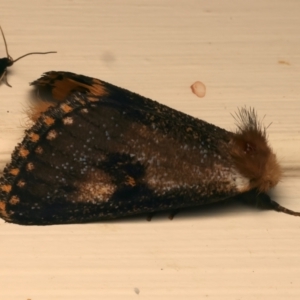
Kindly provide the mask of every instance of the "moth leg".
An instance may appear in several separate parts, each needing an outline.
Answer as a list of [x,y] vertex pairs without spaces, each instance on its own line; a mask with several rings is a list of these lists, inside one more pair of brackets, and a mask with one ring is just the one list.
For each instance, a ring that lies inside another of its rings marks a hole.
[[175,216],[176,215],[179,213],[180,209],[176,209],[174,210],[170,213],[168,217],[170,219],[168,220],[173,220],[173,219]]
[[153,213],[148,213],[147,216],[146,220],[149,222],[151,221],[153,217],[156,213],[157,212],[151,212]]
[[[171,213],[170,211],[169,217],[168,215],[169,220],[174,220],[172,219],[176,216],[174,215],[177,215],[181,209],[177,209],[173,210]],[[156,213],[157,212],[151,212],[153,213],[148,213],[147,216],[146,220],[150,222]]]
[[7,86],[12,87],[8,82],[7,79],[7,70],[5,70],[2,75],[0,79],[0,83],[2,80],[6,83]]

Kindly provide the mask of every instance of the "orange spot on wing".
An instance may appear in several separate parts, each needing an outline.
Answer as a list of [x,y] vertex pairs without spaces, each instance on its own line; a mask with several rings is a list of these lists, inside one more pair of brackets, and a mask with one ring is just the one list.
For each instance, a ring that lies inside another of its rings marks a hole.
[[29,155],[29,150],[25,149],[26,148],[21,147],[19,151],[19,153],[21,157],[27,157],[28,153]]
[[44,121],[48,126],[50,126],[54,124],[55,121],[56,120],[48,116],[45,116]]
[[55,83],[52,90],[52,94],[53,98],[57,101],[64,101],[68,96],[74,92],[79,91],[92,94],[96,96],[102,96],[106,94],[107,94],[107,92],[100,81],[98,81],[91,85],[85,84],[69,78],[63,78],[65,79],[55,81]]
[[66,104],[62,104],[61,107],[62,110],[66,113],[68,113],[72,111],[74,109],[72,107]]
[[1,190],[7,193],[9,193],[11,191],[12,187],[11,185],[2,185],[1,188]]
[[15,176],[18,175],[20,170],[17,168],[13,168],[15,169],[12,169],[8,172],[11,174]]
[[36,122],[39,117],[51,107],[55,106],[54,103],[45,102],[41,101],[36,101],[36,103],[33,103],[35,104],[31,106],[27,112],[28,117],[34,122]]
[[31,139],[32,142],[37,142],[39,140],[40,136],[37,134],[33,132],[31,132],[28,134],[30,139]]
[[0,212],[1,218],[2,218],[7,221],[11,220],[10,219],[9,216],[6,211],[6,203],[2,201],[0,201]]

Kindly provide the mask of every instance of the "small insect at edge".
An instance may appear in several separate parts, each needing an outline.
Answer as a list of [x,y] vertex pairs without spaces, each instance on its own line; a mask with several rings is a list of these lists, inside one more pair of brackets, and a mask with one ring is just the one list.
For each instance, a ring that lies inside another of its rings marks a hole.
[[31,52],[23,55],[14,60],[9,54],[7,44],[4,33],[1,27],[0,25],[0,27],[1,33],[4,41],[6,52],[7,57],[4,58],[0,58],[0,84],[2,80],[4,80],[7,86],[12,87],[8,82],[7,79],[7,68],[12,66],[14,63],[23,58],[30,55],[40,54],[44,54],[57,53],[56,51],[40,52]]

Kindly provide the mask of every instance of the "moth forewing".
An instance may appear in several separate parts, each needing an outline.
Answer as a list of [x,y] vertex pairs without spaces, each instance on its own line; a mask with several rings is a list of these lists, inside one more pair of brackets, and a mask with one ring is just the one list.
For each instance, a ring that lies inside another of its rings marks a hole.
[[[138,214],[167,210],[175,211],[181,208],[202,205],[223,200],[246,193],[258,194],[266,191],[277,184],[281,174],[280,167],[266,137],[265,129],[258,119],[254,110],[243,108],[238,113],[238,132],[230,132],[201,120],[192,117],[134,93],[97,79],[68,72],[56,72],[52,71],[44,74],[41,78],[32,83],[36,92],[42,99],[30,110],[29,114],[35,124],[25,132],[25,137],[12,154],[12,161],[6,166],[3,177],[0,181],[0,216],[8,222],[45,225],[52,224],[89,222]],[[267,197],[266,203],[275,210],[291,213]]]

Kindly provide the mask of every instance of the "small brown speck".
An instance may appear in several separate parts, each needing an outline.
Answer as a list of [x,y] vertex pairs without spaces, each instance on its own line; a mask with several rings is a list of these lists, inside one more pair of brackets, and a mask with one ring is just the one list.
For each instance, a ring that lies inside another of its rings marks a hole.
[[283,60],[278,60],[278,64],[290,65],[291,64],[287,61]]
[[43,148],[40,146],[38,146],[35,150],[36,153],[41,154],[43,153]]
[[192,91],[197,97],[202,98],[205,96],[206,92],[206,87],[202,82],[198,81],[194,82],[191,86],[191,89]]

